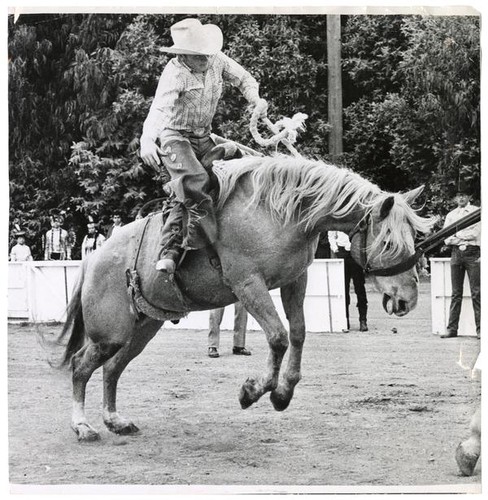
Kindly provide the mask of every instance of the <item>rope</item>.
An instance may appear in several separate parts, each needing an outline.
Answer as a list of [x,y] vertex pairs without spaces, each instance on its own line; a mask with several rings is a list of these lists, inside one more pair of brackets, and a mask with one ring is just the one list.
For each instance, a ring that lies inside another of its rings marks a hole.
[[[295,114],[292,118],[284,118],[273,124],[267,117],[267,111],[268,103],[262,98],[254,109],[250,121],[250,131],[255,141],[260,145],[264,147],[275,146],[282,142],[294,156],[301,156],[298,152],[292,145],[296,140],[297,136],[297,130],[304,130],[305,127],[304,122],[308,117],[306,114],[300,113]],[[260,117],[274,135],[270,138],[266,139],[258,132],[258,121]]]

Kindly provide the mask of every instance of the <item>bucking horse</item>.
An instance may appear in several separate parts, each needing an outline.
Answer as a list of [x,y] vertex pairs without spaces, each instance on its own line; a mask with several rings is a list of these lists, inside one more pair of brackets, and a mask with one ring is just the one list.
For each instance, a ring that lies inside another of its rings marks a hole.
[[[71,367],[73,390],[72,427],[81,442],[99,439],[99,434],[89,423],[85,414],[85,394],[87,383],[95,370],[103,366],[103,420],[109,430],[118,434],[131,434],[139,431],[134,423],[117,412],[116,394],[119,377],[132,359],[138,356],[161,328],[165,321],[177,321],[193,311],[210,310],[240,301],[265,331],[269,352],[263,372],[247,379],[241,387],[239,397],[242,408],[247,408],[269,392],[272,405],[280,412],[288,407],[301,376],[301,360],[306,331],[303,307],[307,281],[307,269],[313,260],[320,232],[339,230],[350,235],[352,256],[364,267],[370,270],[382,297],[383,307],[388,314],[405,315],[416,306],[418,294],[418,276],[413,257],[416,235],[429,232],[433,220],[421,216],[411,205],[423,187],[404,193],[389,193],[350,170],[320,161],[284,155],[258,157],[252,156],[215,163],[214,170],[218,183],[216,206],[219,236],[211,253],[205,250],[189,251],[175,274],[169,276],[156,270],[162,213],[156,212],[125,226],[84,262],[67,313],[67,318],[61,334],[65,347],[62,363]],[[289,329],[281,321],[268,291],[279,287]],[[281,365],[288,349],[287,366]]]

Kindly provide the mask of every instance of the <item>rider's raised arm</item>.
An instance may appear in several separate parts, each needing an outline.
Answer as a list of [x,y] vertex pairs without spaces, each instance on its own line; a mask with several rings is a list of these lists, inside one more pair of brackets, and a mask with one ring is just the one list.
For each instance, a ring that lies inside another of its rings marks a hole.
[[259,84],[253,76],[239,64],[235,61],[221,52],[217,56],[217,62],[223,66],[222,74],[223,78],[234,86],[237,87],[249,103],[256,105],[260,101],[259,90]]

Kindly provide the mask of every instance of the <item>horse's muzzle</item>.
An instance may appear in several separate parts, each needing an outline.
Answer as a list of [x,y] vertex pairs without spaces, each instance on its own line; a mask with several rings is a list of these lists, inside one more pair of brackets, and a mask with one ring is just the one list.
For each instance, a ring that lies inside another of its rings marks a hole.
[[407,314],[411,309],[408,302],[404,300],[400,299],[396,297],[393,297],[385,293],[383,296],[383,300],[382,302],[384,310],[390,315],[394,314],[398,316],[403,316]]

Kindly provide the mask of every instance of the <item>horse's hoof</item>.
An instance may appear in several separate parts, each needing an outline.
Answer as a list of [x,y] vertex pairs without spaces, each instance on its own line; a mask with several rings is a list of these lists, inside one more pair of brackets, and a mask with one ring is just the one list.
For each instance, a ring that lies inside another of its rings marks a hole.
[[118,435],[129,435],[134,434],[139,432],[139,428],[131,422],[123,423],[125,424],[110,422],[112,421],[106,421],[105,424],[108,430]]
[[289,405],[291,401],[293,395],[293,391],[285,397],[275,390],[276,391],[271,392],[270,397],[273,406],[276,411],[283,411],[288,408]]
[[259,396],[255,388],[255,380],[247,379],[245,383],[242,385],[239,396],[239,399],[242,409],[246,409],[259,399]]
[[79,442],[92,442],[100,440],[100,434],[88,424],[79,424],[77,425],[72,425],[72,428],[77,435]]
[[464,476],[471,476],[473,473],[477,462],[479,458],[479,454],[475,453],[470,453],[465,450],[464,443],[460,443],[456,450],[455,456],[459,469]]
[[113,431],[117,434],[120,435],[128,435],[135,434],[139,432],[139,429],[135,424],[131,423],[126,426],[117,430]]

